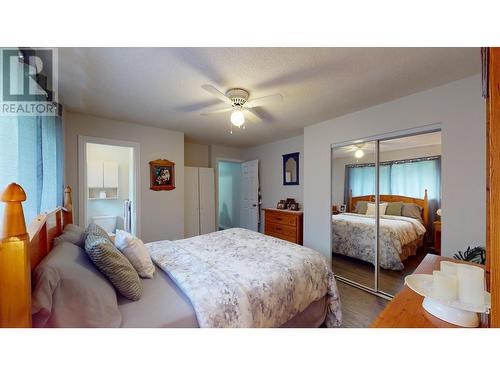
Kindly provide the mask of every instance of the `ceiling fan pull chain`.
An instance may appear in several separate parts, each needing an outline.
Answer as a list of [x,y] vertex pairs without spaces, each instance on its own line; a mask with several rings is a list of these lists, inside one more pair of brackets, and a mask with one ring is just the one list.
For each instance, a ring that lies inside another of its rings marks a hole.
[[232,135],[233,134],[232,127],[233,126],[231,122],[230,123],[230,134]]

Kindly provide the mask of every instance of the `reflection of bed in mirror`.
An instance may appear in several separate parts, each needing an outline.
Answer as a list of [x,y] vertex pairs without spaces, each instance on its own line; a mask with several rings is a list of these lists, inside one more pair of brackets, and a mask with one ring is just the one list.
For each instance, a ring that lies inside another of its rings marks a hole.
[[[401,207],[406,207],[404,214],[411,214],[412,208],[417,207],[419,214],[410,216],[396,215],[381,215],[379,229],[379,239],[380,243],[379,262],[382,268],[392,270],[400,270],[404,269],[403,261],[412,255],[416,255],[419,248],[423,246],[424,238],[428,225],[428,204],[427,189],[423,198],[408,197],[399,195],[380,195],[380,203],[387,203],[395,206],[402,202]],[[347,213],[337,214],[332,215],[332,252],[358,259],[375,264],[374,244],[375,238],[375,216],[364,213],[357,213],[360,202],[375,203],[375,195],[357,196],[353,197],[350,191]]]

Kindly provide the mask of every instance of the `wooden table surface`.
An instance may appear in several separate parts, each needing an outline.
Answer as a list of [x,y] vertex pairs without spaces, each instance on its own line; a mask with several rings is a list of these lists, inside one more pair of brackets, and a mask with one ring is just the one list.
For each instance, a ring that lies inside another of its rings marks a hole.
[[[408,287],[404,286],[402,290],[398,293],[374,321],[371,326],[373,328],[459,328],[458,326],[444,321],[432,315],[425,311],[422,305],[424,297],[419,295]],[[439,270],[440,266],[440,261],[444,260],[451,261],[458,263],[464,263],[454,259],[428,254],[413,273],[418,274],[432,274],[432,270]]]

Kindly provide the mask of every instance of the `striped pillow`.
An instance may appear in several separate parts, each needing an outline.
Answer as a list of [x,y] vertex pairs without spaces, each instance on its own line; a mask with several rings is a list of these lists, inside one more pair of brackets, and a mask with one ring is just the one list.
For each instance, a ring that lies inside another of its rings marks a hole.
[[85,251],[89,257],[96,266],[111,282],[122,295],[127,298],[135,301],[141,298],[143,290],[143,286],[137,273],[125,256],[118,250],[108,238],[93,233],[89,233],[85,242]]
[[107,232],[101,227],[100,226],[93,223],[90,223],[87,227],[85,231],[86,236],[87,235],[92,234],[103,237],[111,241],[112,243],[112,241]]

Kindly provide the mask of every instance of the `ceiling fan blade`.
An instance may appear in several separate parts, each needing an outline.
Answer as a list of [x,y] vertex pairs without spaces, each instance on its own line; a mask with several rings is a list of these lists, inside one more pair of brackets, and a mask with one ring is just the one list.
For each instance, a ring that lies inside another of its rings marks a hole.
[[207,84],[205,84],[201,86],[202,88],[216,97],[220,100],[228,104],[233,105],[233,103],[229,98],[216,88],[214,86]]
[[231,108],[225,108],[212,111],[203,113],[200,114],[204,116],[209,115],[218,114],[231,111],[233,110],[232,106]]
[[258,123],[262,121],[262,120],[258,114],[253,110],[249,108],[244,108],[244,113],[246,118],[250,121],[254,123]]
[[271,104],[282,101],[284,97],[280,94],[275,94],[273,95],[267,96],[254,99],[249,101],[245,103],[244,107],[249,108],[250,108]]

